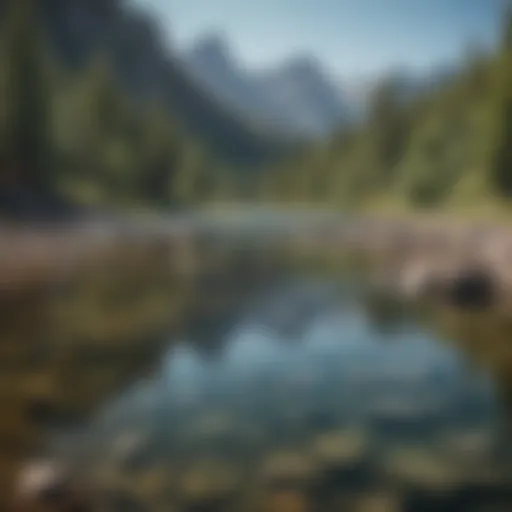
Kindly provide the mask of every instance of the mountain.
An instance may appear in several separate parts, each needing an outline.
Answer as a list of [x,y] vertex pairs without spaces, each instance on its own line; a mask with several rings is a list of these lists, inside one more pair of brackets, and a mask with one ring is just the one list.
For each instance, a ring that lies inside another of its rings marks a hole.
[[313,137],[325,136],[350,119],[351,111],[344,99],[340,88],[335,85],[316,59],[302,56],[290,59],[274,69],[261,71],[247,70],[233,56],[228,43],[220,34],[209,34],[199,40],[187,51],[182,55],[183,61],[195,77],[216,95],[219,100],[245,114],[261,126],[289,134]]
[[325,135],[349,120],[350,114],[350,108],[342,101],[340,89],[333,85],[318,61],[310,57],[299,57],[290,60],[278,68],[263,74],[258,81],[269,99],[272,113],[276,114],[291,126],[295,126],[306,133]]
[[128,5],[122,0],[42,0],[42,6],[44,15],[55,50],[68,65],[77,68],[85,66],[91,56],[100,53],[108,57],[121,84],[138,99],[156,98],[162,100],[179,122],[180,127],[189,134],[200,139],[212,151],[231,163],[263,163],[281,151],[281,145],[262,131],[257,129],[235,112],[230,111],[229,106],[219,104],[207,88],[198,82],[165,44],[157,22],[145,14]]
[[238,108],[251,111],[256,113],[258,109],[267,108],[265,96],[249,72],[238,66],[227,42],[220,35],[212,34],[205,37],[193,46],[188,56],[183,59],[184,65],[214,94],[224,102],[228,101]]

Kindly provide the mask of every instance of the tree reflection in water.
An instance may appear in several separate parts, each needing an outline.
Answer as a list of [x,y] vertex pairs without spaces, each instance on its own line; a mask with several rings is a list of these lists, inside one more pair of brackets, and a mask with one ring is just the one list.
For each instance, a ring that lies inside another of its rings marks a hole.
[[[325,287],[325,295],[312,293],[320,307],[305,306],[304,295],[311,289],[307,281],[302,289],[295,284],[268,297],[269,309],[260,309],[227,335],[224,326],[210,326],[211,335],[220,330],[217,358],[212,360],[199,350],[176,353],[159,385],[159,398],[151,413],[141,414],[140,404],[126,402],[123,422],[109,433],[89,432],[88,439],[97,455],[88,468],[87,479],[115,477],[111,485],[120,496],[135,495],[142,506],[177,506],[189,510],[263,510],[282,505],[307,510],[365,510],[365,506],[376,506],[378,510],[477,510],[477,505],[511,505],[510,460],[503,449],[508,439],[499,430],[501,405],[484,372],[471,373],[461,352],[470,355],[473,344],[485,352],[489,361],[504,360],[488,353],[492,341],[487,337],[487,350],[478,337],[497,321],[481,317],[478,331],[474,314],[467,318],[444,309],[436,318],[460,329],[446,338],[456,344],[451,348],[416,324],[416,330],[399,330],[404,321],[415,325],[415,306],[397,303],[386,305],[384,297],[362,294],[368,300],[358,303],[367,314],[348,323],[343,321],[347,302]],[[285,301],[290,316],[296,315],[301,328],[297,330],[294,344],[289,331],[277,329],[273,315],[280,301]],[[120,427],[126,438],[145,441],[125,445],[123,458],[109,456],[111,440],[120,438]],[[336,335],[340,339],[330,344],[321,338]],[[382,344],[382,340],[402,340],[398,345]],[[496,340],[496,349],[506,346]]]

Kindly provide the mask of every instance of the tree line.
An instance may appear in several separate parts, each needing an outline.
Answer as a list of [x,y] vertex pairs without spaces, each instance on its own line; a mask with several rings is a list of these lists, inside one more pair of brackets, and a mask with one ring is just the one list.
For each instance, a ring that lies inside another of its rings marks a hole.
[[17,0],[2,4],[0,33],[0,88],[2,100],[0,107],[0,204],[8,195],[31,200],[64,201],[73,204],[160,208],[177,207],[227,193],[235,186],[237,169],[200,140],[185,133],[179,121],[160,97],[134,98],[119,81],[107,48],[99,48],[90,55],[85,66],[75,68],[64,65],[52,46],[39,4],[33,0]]
[[[183,117],[176,116],[161,97],[134,98],[119,80],[107,48],[97,47],[84,65],[69,68],[55,54],[36,0],[4,1],[0,16],[0,89],[3,101],[0,105],[0,207],[7,190],[31,190],[34,197],[63,198],[72,203],[129,207],[168,208],[216,199],[273,201],[283,203],[309,202],[347,209],[389,203],[412,207],[440,207],[453,204],[510,203],[512,192],[512,10],[506,13],[501,43],[492,54],[473,52],[461,71],[449,83],[430,90],[411,101],[402,101],[399,81],[393,76],[382,82],[372,96],[366,123],[344,128],[324,142],[305,145],[286,158],[276,158],[262,170],[244,169],[243,164],[219,157],[215,146],[183,130]],[[241,130],[227,130],[231,135],[218,138],[230,123],[213,123],[213,117],[204,116],[204,109],[196,115],[213,139],[245,157],[251,152],[251,144],[242,148],[233,135]],[[191,95],[183,104],[189,104],[195,96]]]
[[280,163],[273,172],[263,175],[260,185],[261,196],[274,201],[321,203],[344,208],[361,208],[382,204],[392,204],[407,208],[433,208],[457,206],[472,206],[476,202],[508,205],[512,197],[512,10],[507,10],[501,43],[491,54],[475,51],[471,52],[461,71],[445,84],[431,89],[408,103],[401,98],[400,82],[392,76],[382,82],[372,96],[367,119],[361,126],[348,128],[333,136],[329,141],[308,148],[285,163]]

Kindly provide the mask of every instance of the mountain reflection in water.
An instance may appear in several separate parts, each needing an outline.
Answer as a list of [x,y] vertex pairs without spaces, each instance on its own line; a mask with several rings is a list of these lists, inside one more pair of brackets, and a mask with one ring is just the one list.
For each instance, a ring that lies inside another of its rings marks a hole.
[[394,318],[392,331],[381,329],[364,298],[329,283],[303,281],[259,297],[226,334],[219,357],[206,359],[189,340],[173,344],[156,379],[138,384],[100,414],[85,432],[75,433],[73,448],[57,435],[53,451],[74,465],[77,476],[96,485],[105,510],[194,510],[358,511],[485,510],[512,510],[511,463],[503,448],[502,411],[491,376],[475,367],[454,347],[416,322],[412,314],[400,313]]

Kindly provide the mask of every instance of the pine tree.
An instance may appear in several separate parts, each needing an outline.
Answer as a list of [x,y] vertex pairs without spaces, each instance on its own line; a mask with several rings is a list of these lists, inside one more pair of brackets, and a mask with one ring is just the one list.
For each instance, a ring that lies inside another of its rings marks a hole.
[[376,91],[374,95],[370,113],[371,143],[375,167],[382,175],[376,177],[381,185],[388,185],[393,172],[403,155],[407,141],[408,125],[405,110],[399,103],[400,94],[397,88],[397,80],[393,77],[385,81]]
[[46,73],[47,57],[41,27],[42,23],[39,8],[40,4],[35,0],[10,0],[8,7],[7,16],[3,30],[3,63],[5,75],[4,89],[7,112],[5,119],[5,138],[2,159],[2,174],[42,192],[50,190],[52,179],[52,152],[50,132],[50,91]]
[[100,51],[91,60],[87,69],[77,77],[76,84],[65,113],[67,129],[63,138],[67,142],[62,149],[68,155],[68,159],[73,161],[73,173],[78,180],[93,185],[103,195],[111,199],[126,195],[133,190],[132,163],[135,163],[132,155],[135,145],[130,132],[135,122],[123,92],[113,76],[109,55]]
[[512,3],[509,3],[506,12],[501,49],[498,61],[496,100],[496,142],[494,146],[494,155],[492,159],[491,169],[494,185],[498,193],[507,198],[512,198]]
[[177,165],[177,149],[176,145],[177,137],[169,114],[163,106],[157,103],[153,103],[148,110],[144,126],[144,139],[142,147],[140,177],[141,188],[145,198],[155,204],[166,207],[170,204],[172,196],[172,184]]
[[502,31],[501,44],[502,49],[507,49],[512,52],[512,0],[507,0],[505,4],[504,15],[504,22]]

